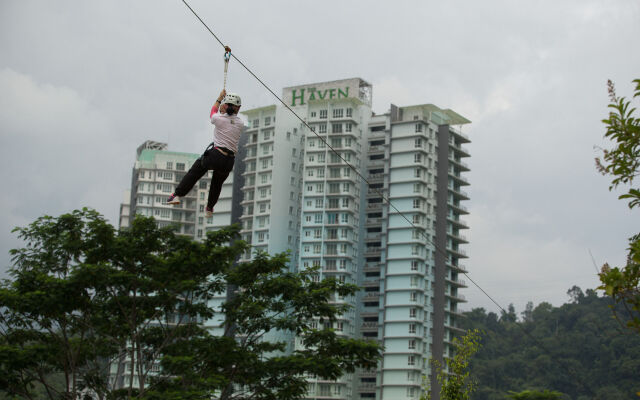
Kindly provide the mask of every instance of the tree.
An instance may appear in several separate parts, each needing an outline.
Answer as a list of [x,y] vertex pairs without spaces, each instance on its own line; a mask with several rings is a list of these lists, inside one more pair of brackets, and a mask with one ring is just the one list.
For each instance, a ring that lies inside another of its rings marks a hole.
[[[619,199],[625,199],[629,201],[628,206],[632,209],[640,205],[640,188],[633,188],[634,180],[640,172],[640,118],[635,116],[636,109],[631,107],[631,101],[616,95],[615,88],[612,82],[608,81],[610,100],[609,106],[612,110],[609,114],[609,118],[603,120],[607,128],[605,136],[614,142],[614,147],[609,150],[603,150],[603,158],[596,158],[596,166],[603,175],[609,175],[613,177],[609,190],[616,188],[620,185],[630,185],[628,192],[619,196]],[[626,325],[640,333],[640,233],[629,239],[627,262],[625,266],[612,268],[606,263],[599,274],[602,285],[598,288],[603,290],[618,303],[623,304],[626,312]],[[636,84],[634,98],[640,96],[640,78],[632,81]]]
[[[443,368],[437,360],[432,360],[432,364],[436,370],[438,383],[441,385],[440,394],[440,399],[445,400],[469,400],[477,385],[475,381],[469,378],[469,365],[471,358],[480,348],[480,331],[473,329],[460,338],[453,338],[453,344],[456,350],[453,358],[447,359],[446,363],[447,369]],[[420,400],[427,400],[432,398],[428,387],[425,387],[425,392]]]
[[[611,316],[610,306],[614,304],[611,298],[588,288],[575,302],[568,300],[566,304],[556,307],[544,302],[534,307],[531,321],[521,321],[514,323],[503,320],[496,322],[495,315],[479,308],[465,313],[460,326],[465,329],[479,329],[482,333],[482,346],[470,362],[471,378],[479,383],[473,395],[473,400],[503,400],[509,391],[540,390],[544,388],[565,394],[566,399],[602,399],[633,398],[640,388],[636,373],[640,370],[640,335],[622,335],[618,324]],[[576,286],[573,290],[577,293],[581,291]]]
[[20,237],[27,242],[27,247],[11,251],[15,265],[10,271],[13,281],[4,281],[0,289],[0,387],[9,394],[33,399],[38,389],[43,388],[49,398],[77,398],[84,387],[104,387],[104,381],[100,381],[101,359],[115,352],[113,345],[95,334],[91,322],[98,310],[94,307],[95,292],[86,289],[86,284],[79,281],[74,273],[78,264],[92,265],[99,262],[102,244],[114,233],[95,212],[84,210],[65,215],[59,218],[43,217],[26,228],[16,229]]
[[[344,338],[332,329],[332,324],[346,309],[340,298],[354,295],[358,288],[332,279],[315,282],[312,278],[318,271],[288,272],[286,255],[259,254],[252,262],[235,265],[235,261],[249,246],[238,239],[238,226],[209,233],[202,243],[177,234],[170,228],[159,228],[152,218],[136,217],[129,228],[118,232],[95,211],[85,209],[61,216],[40,218],[27,227],[15,230],[26,243],[24,248],[13,250],[12,280],[5,281],[0,288],[0,388],[10,395],[31,398],[43,387],[48,398],[77,399],[85,392],[104,398],[189,399],[221,395],[228,399],[298,399],[306,392],[305,374],[313,374],[325,379],[335,379],[345,372],[376,366],[380,353],[378,343]],[[291,351],[285,341],[273,342],[261,340],[271,330],[299,335],[307,346],[307,350]],[[216,337],[204,325],[222,312],[227,313],[226,335]],[[238,286],[238,292],[220,311],[209,300],[225,291],[228,284]],[[320,318],[321,328],[315,330],[310,322]],[[243,389],[232,393],[234,386]]]

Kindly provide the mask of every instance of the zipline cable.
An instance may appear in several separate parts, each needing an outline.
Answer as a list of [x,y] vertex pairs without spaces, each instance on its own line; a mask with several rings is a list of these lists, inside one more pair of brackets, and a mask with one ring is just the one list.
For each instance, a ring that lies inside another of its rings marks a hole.
[[[430,238],[423,232],[423,229],[418,227],[384,195],[384,193],[376,188],[371,188],[370,182],[350,163],[338,152],[303,119],[267,85],[248,67],[234,54],[230,52],[230,56],[234,59],[285,107],[303,124],[350,168],[354,171],[357,176],[369,186],[369,189],[373,189],[381,198],[415,229],[417,229],[427,241],[434,246],[435,250],[444,256],[445,260],[449,260],[449,255],[444,251]],[[208,26],[185,0],[181,0],[185,5],[210,33],[223,48],[227,48],[220,39]],[[509,313],[491,296],[465,272],[462,272],[483,294],[505,314]],[[551,356],[555,358],[552,352],[547,349],[538,339],[533,336],[517,323],[516,325],[541,348]],[[566,371],[571,371],[570,366]]]
[[[230,55],[283,105],[328,147],[334,153],[343,161],[369,186],[371,185],[369,181],[352,165],[321,136],[302,118],[267,85],[249,68],[234,54],[230,52]],[[442,250],[418,227],[384,195],[381,191],[376,188],[372,188],[391,207],[414,228],[419,230],[428,242],[448,260],[448,254]],[[185,0],[182,1],[194,15],[220,44],[222,47],[226,47],[216,34],[214,33]],[[466,273],[462,273],[502,311],[506,313],[506,310],[501,306]]]

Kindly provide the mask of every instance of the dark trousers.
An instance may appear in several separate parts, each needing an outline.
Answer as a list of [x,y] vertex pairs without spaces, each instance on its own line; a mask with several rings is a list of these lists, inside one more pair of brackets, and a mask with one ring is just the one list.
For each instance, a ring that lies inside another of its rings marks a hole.
[[174,193],[178,196],[185,196],[193,187],[201,177],[205,175],[208,170],[213,170],[213,174],[210,187],[207,204],[207,208],[212,208],[218,201],[223,183],[227,178],[233,167],[235,159],[235,156],[226,156],[216,149],[209,147],[201,157],[196,160],[187,173],[176,188]]

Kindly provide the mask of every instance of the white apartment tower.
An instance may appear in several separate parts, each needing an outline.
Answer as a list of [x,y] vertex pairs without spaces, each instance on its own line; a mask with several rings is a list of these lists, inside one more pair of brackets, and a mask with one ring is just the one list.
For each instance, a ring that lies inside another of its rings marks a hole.
[[[328,276],[360,285],[363,289],[356,298],[332,299],[354,307],[331,327],[346,337],[361,337],[377,340],[386,347],[378,371],[360,371],[334,382],[326,382],[309,377],[308,399],[417,399],[420,395],[423,375],[429,376],[432,388],[438,387],[428,363],[431,358],[440,359],[452,355],[451,339],[459,329],[455,321],[460,315],[458,304],[466,300],[457,291],[466,285],[457,275],[466,271],[460,261],[467,257],[460,246],[467,242],[460,232],[467,227],[459,216],[468,213],[460,202],[469,198],[460,188],[468,184],[461,174],[469,169],[461,160],[469,155],[463,144],[470,141],[460,130],[468,120],[451,110],[444,110],[430,104],[405,107],[391,106],[389,113],[375,116],[371,111],[371,85],[359,78],[284,88],[282,98],[315,132],[311,131],[284,106],[275,105],[244,111],[249,123],[243,178],[241,182],[243,237],[257,249],[271,252],[291,251],[291,269],[319,268],[317,280]],[[290,337],[292,349],[300,346],[299,340]]]

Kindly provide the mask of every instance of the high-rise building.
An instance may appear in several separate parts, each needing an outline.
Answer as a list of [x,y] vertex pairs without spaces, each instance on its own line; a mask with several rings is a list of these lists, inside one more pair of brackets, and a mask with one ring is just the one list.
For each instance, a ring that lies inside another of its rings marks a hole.
[[[432,388],[438,386],[428,363],[431,358],[441,360],[452,355],[451,339],[460,331],[455,320],[461,315],[457,305],[465,300],[458,290],[467,286],[457,276],[466,271],[460,261],[467,257],[461,247],[467,240],[459,233],[468,227],[459,218],[468,211],[460,203],[469,198],[460,188],[469,184],[461,174],[469,169],[462,159],[470,155],[462,145],[470,141],[460,128],[470,121],[451,110],[429,104],[404,107],[391,106],[388,114],[376,115],[371,112],[371,85],[359,78],[289,87],[283,90],[283,99],[311,128],[314,133],[285,107],[275,105],[244,111],[249,123],[246,151],[242,206],[243,237],[256,248],[270,252],[292,251],[291,269],[319,268],[317,280],[329,276],[364,287],[357,297],[332,300],[352,305],[352,309],[331,327],[346,337],[361,337],[377,340],[386,347],[378,371],[361,371],[330,383],[310,377],[308,398],[365,399],[414,399],[420,396],[423,375],[429,376]],[[294,338],[293,348],[300,348],[301,342]],[[243,259],[251,259],[249,252]]]
[[[153,216],[161,227],[175,225],[179,234],[190,236],[197,240],[204,238],[207,231],[219,229],[239,220],[232,212],[233,183],[235,177],[231,174],[223,185],[213,217],[207,218],[205,212],[211,176],[211,171],[200,179],[191,191],[183,198],[181,205],[167,205],[166,201],[177,185],[200,154],[169,151],[168,144],[147,140],[137,148],[135,161],[132,173],[131,189],[125,191],[125,198],[120,206],[120,228],[128,228],[134,215]],[[132,379],[137,385],[137,374],[126,367],[131,361],[124,355],[121,360],[110,365],[109,382],[116,388],[126,387]],[[214,334],[222,334],[223,330],[224,317],[220,312],[212,319],[204,322],[205,326],[209,327]],[[217,309],[226,299],[226,293],[219,293],[219,295],[209,300],[210,305]]]
[[[234,169],[233,188],[231,178],[225,184],[213,221],[201,222],[206,196],[205,183],[187,197],[185,209],[175,209],[146,199],[159,193],[163,199],[172,191],[179,177],[174,175],[178,162],[188,167],[198,155],[168,152],[161,144],[147,142],[139,149],[131,192],[131,213],[160,216],[160,223],[176,221],[184,225],[180,231],[198,238],[206,231],[239,220],[242,225],[241,235],[254,249],[274,253],[290,251],[292,271],[316,266],[318,280],[329,277],[361,286],[362,290],[353,298],[332,298],[333,302],[350,304],[352,309],[330,326],[345,337],[375,339],[386,347],[377,371],[359,371],[331,382],[309,377],[308,399],[374,399],[395,400],[420,398],[423,376],[429,377],[432,389],[438,387],[428,360],[453,356],[451,340],[460,330],[456,322],[460,315],[458,304],[465,301],[459,290],[467,286],[458,276],[466,271],[461,261],[467,256],[461,248],[468,241],[459,233],[468,226],[459,218],[468,212],[461,202],[469,198],[460,188],[469,184],[462,174],[470,168],[461,160],[470,155],[463,145],[470,140],[460,130],[469,121],[453,111],[429,104],[403,107],[391,105],[388,113],[377,115],[371,111],[372,85],[358,78],[284,88],[282,99],[310,126],[313,132],[284,106],[272,105],[240,112],[249,120]],[[302,347],[301,339],[282,333],[271,333],[268,338],[287,341],[289,351]],[[254,253],[246,252],[239,262],[251,260]]]

